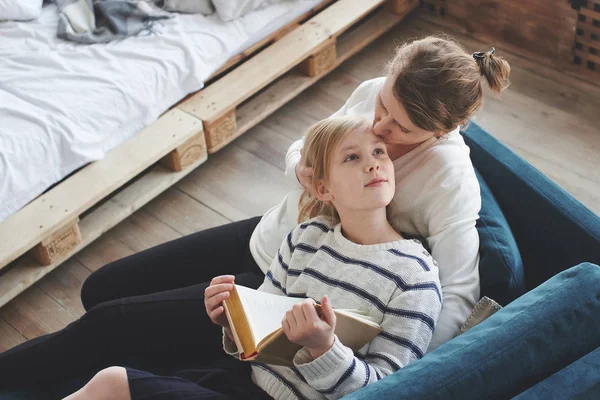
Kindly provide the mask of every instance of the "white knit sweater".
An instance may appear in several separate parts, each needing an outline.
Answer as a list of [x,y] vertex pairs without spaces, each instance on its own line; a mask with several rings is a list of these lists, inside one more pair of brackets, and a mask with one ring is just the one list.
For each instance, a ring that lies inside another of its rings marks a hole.
[[[442,344],[455,336],[461,324],[466,320],[479,298],[479,238],[475,225],[481,205],[480,190],[469,155],[469,150],[457,129],[441,139],[432,138],[407,154],[394,161],[396,189],[392,205],[391,225],[399,232],[425,238],[434,258],[438,263],[444,303],[429,350]],[[303,144],[302,140],[293,143],[286,157],[286,176],[295,188],[284,198],[282,202],[265,213],[250,239],[250,249],[258,265],[266,272],[276,254],[282,239],[297,224],[298,210],[298,201],[303,190],[297,181],[295,170]],[[363,115],[373,119],[377,93],[383,85],[385,78],[377,78],[362,83],[353,93],[346,103],[335,115]]]
[[[358,245],[344,238],[339,225],[333,226],[320,217],[299,225],[286,237],[259,290],[282,295],[313,298],[318,301],[327,294],[334,308],[358,309],[367,312],[384,330],[356,354],[337,339],[331,349],[315,360],[306,349],[299,350],[294,360],[295,368],[257,364],[253,364],[252,378],[255,383],[275,399],[336,399],[372,383],[422,357],[428,347],[441,307],[442,300],[437,268],[431,256],[417,240],[402,240],[376,245]],[[225,337],[225,349],[230,353],[235,350],[235,345]]]

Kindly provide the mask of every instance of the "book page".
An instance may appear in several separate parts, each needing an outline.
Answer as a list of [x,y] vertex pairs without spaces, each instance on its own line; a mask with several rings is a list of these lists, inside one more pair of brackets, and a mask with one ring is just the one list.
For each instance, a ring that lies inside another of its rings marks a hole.
[[236,285],[238,292],[249,322],[253,332],[254,339],[257,344],[264,338],[281,327],[281,322],[287,311],[291,309],[294,304],[301,302],[306,299],[282,296],[259,291],[242,286]]

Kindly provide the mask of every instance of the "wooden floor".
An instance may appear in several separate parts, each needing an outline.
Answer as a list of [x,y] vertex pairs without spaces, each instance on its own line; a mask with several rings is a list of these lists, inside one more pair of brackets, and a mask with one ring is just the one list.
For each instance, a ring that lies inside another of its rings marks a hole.
[[[0,309],[0,352],[26,340],[60,329],[81,315],[84,311],[79,299],[80,288],[86,277],[106,263],[193,232],[251,216],[260,215],[283,197],[287,190],[283,175],[285,154],[289,145],[301,136],[308,126],[336,111],[362,81],[381,75],[384,63],[392,56],[395,45],[406,39],[439,32],[439,28],[417,17],[410,17],[397,28],[359,53],[321,81],[236,141],[212,156],[194,172],[123,222],[5,306]],[[491,97],[488,89],[484,109],[473,119],[556,182],[593,211],[600,214],[600,90],[526,60],[508,56],[513,68],[511,88],[499,99]],[[469,51],[485,50],[491,44],[476,42],[463,36],[456,36]],[[536,67],[536,73],[524,68]]]

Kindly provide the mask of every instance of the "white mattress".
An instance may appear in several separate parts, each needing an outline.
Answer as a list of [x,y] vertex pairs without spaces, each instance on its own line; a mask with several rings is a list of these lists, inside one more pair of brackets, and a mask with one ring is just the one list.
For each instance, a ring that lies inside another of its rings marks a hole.
[[205,80],[229,59],[316,5],[321,0],[306,0],[297,2],[285,1],[254,12],[240,19],[225,23],[216,16],[176,15],[173,19],[161,21],[160,33],[129,38],[105,44],[80,45],[55,38],[58,16],[55,5],[46,6],[38,20],[31,22],[0,22],[0,222],[72,172],[90,162],[103,158],[106,153],[141,130],[188,93],[201,89]]

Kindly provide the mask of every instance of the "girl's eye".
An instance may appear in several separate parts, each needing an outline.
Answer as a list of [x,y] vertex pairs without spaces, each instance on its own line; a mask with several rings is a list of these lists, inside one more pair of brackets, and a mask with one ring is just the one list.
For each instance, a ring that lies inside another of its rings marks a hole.
[[358,159],[358,156],[356,155],[350,155],[344,159],[344,162],[351,161]]
[[374,150],[374,154],[379,155],[385,155],[385,150],[381,148],[378,148]]

